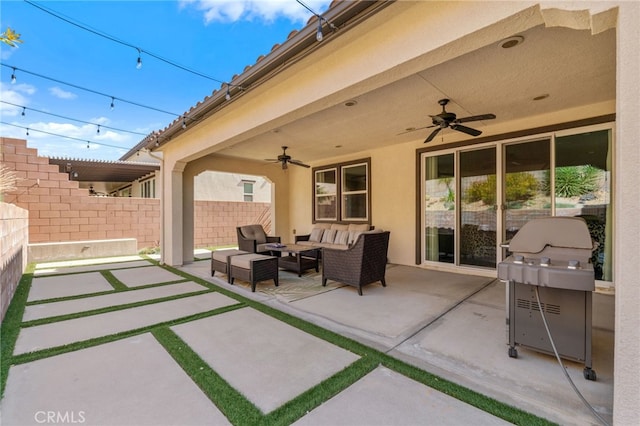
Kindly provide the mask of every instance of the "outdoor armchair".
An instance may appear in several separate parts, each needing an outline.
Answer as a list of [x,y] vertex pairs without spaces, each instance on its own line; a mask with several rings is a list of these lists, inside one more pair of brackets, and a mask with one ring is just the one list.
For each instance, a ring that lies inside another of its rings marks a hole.
[[362,286],[378,281],[386,288],[385,276],[390,231],[370,231],[360,234],[354,244],[347,249],[339,249],[323,248],[322,253],[323,260],[322,271],[322,285],[326,286],[327,280],[331,280],[357,287],[359,295],[362,295]]
[[237,231],[238,249],[251,253],[270,254],[270,251],[267,245],[281,242],[280,236],[267,236],[262,226],[258,224],[251,224],[253,225],[248,225],[237,227]]

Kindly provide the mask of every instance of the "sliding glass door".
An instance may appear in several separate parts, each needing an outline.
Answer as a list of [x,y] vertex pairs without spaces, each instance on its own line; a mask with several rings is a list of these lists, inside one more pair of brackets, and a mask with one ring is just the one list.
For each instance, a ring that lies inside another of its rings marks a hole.
[[452,264],[458,266],[495,269],[497,264],[509,253],[500,249],[501,242],[510,240],[528,220],[555,215],[582,217],[587,223],[593,240],[597,243],[592,258],[597,280],[612,281],[612,205],[611,201],[612,159],[611,129],[603,125],[591,131],[568,130],[525,141],[499,141],[472,149],[468,148],[422,154],[422,262],[429,263]]
[[496,147],[460,152],[459,157],[460,166],[459,170],[460,180],[460,264],[496,268],[497,230],[497,202]]

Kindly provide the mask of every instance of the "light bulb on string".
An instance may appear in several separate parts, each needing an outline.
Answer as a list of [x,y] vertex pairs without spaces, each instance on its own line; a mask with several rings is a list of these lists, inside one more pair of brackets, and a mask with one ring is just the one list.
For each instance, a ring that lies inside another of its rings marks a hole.
[[23,109],[21,113],[21,116],[25,116],[26,107],[23,107]]
[[100,134],[100,125],[98,125],[97,128],[97,134]]
[[142,67],[141,51],[140,49],[136,49],[138,50],[138,55],[136,67],[137,69],[141,69]]
[[11,76],[11,84],[15,84],[17,80],[17,79],[15,75],[16,68],[13,68],[13,70]]
[[29,136],[29,128],[27,128],[26,131],[26,136]]
[[323,40],[322,25],[322,21],[319,17],[318,20],[318,26],[316,36],[317,41],[320,42]]
[[115,104],[114,103],[115,99],[113,96],[111,99],[110,109],[113,110],[115,108]]
[[87,149],[90,149],[90,143],[91,142],[87,141],[87,147],[86,145]]
[[186,121],[184,117],[183,116],[182,125],[182,129],[186,129],[187,127]]
[[228,102],[231,99],[230,88],[228,84],[227,83],[227,88],[225,98]]

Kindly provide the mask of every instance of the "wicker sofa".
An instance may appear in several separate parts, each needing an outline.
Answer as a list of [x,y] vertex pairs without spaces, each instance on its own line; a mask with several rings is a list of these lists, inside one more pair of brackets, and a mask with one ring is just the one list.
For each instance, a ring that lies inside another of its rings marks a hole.
[[360,234],[354,244],[346,249],[322,248],[323,259],[322,276],[322,285],[326,286],[327,280],[331,280],[357,287],[359,295],[362,295],[362,287],[373,282],[380,281],[383,287],[386,287],[385,277],[390,231],[369,231]]
[[302,235],[296,235],[295,240],[296,244],[309,246],[317,248],[329,248],[345,250],[354,243],[357,238],[361,233],[373,230],[375,228],[367,224],[326,224],[320,223],[315,224],[310,234]]
[[270,254],[270,250],[267,246],[274,243],[280,243],[282,239],[278,236],[267,236],[262,226],[258,224],[251,224],[253,225],[248,225],[237,227],[237,233],[238,249],[244,251],[251,253],[266,254]]

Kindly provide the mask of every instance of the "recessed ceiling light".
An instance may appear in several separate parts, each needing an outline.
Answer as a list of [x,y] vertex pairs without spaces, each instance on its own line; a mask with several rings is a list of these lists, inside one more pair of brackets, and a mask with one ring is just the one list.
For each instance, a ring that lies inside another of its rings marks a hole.
[[501,48],[508,49],[514,47],[524,42],[524,37],[522,36],[513,36],[506,39],[502,40],[499,44]]
[[358,102],[355,100],[349,100],[344,103],[345,106],[350,107],[357,105]]
[[545,99],[549,97],[551,95],[547,94],[542,94],[544,95],[540,95],[533,98],[534,101],[537,101]]

